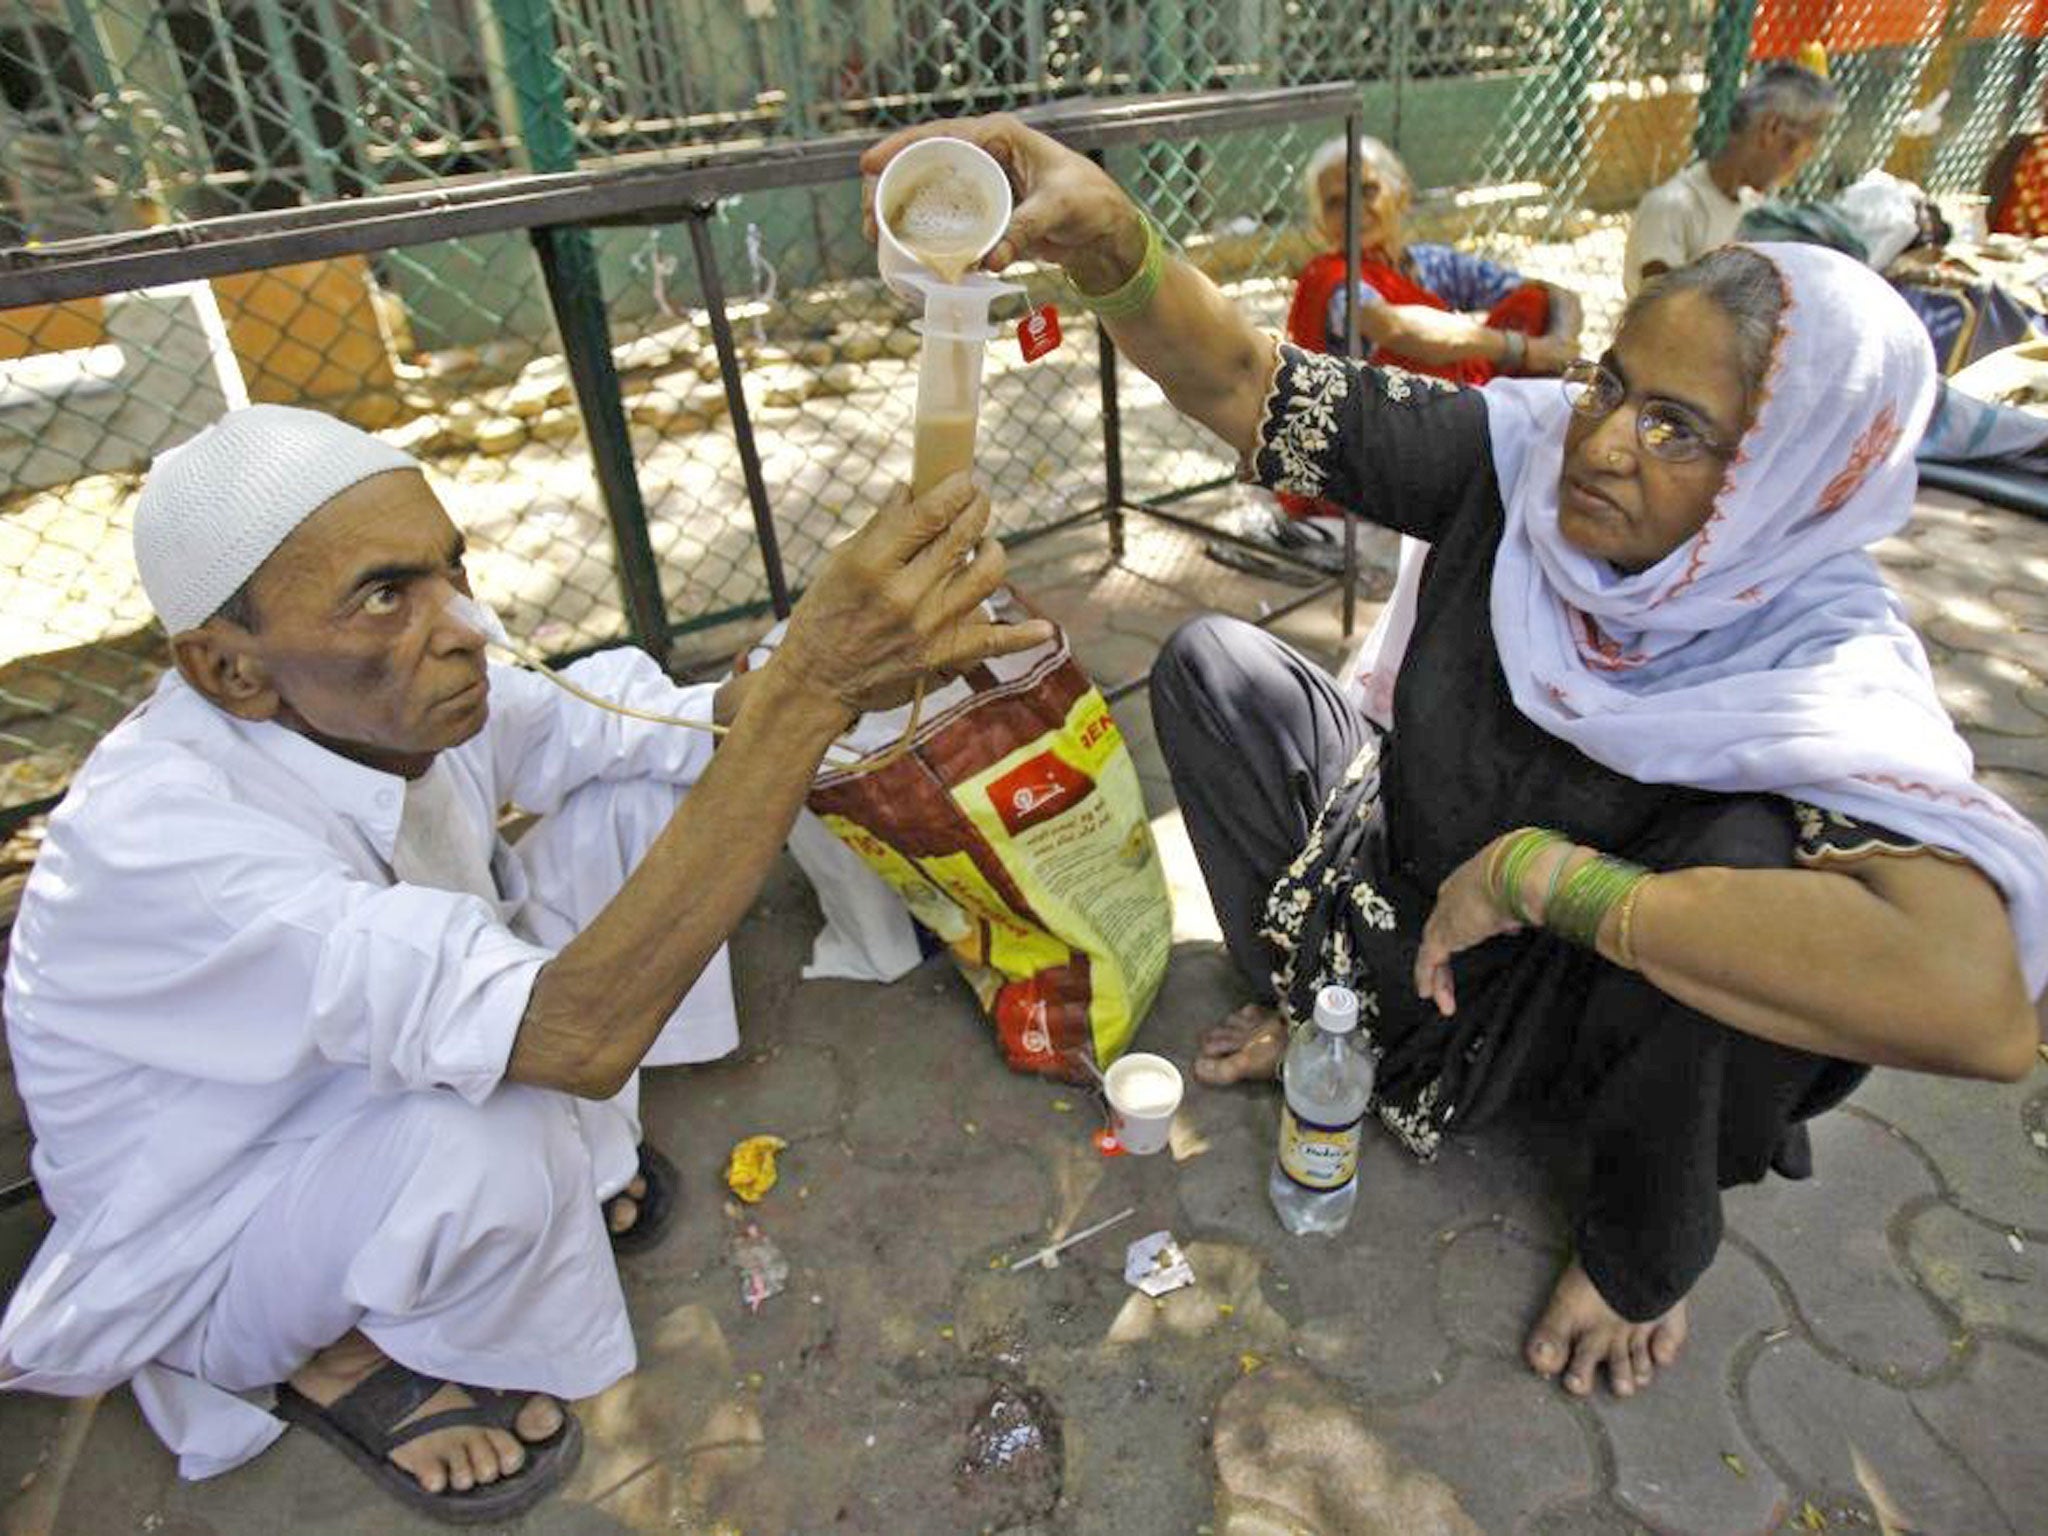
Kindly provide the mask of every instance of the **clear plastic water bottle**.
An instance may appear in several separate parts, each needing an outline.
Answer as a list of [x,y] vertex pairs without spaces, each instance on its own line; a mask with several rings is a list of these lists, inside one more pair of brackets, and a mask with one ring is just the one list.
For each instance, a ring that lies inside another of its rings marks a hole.
[[1294,1235],[1341,1232],[1349,1219],[1357,1198],[1357,1170],[1364,1118],[1374,1082],[1374,1068],[1364,1040],[1357,1033],[1358,1000],[1349,988],[1328,985],[1317,994],[1312,1028],[1297,1032],[1288,1046],[1282,1073],[1285,1095],[1277,1157],[1269,1179],[1269,1194],[1280,1221]]

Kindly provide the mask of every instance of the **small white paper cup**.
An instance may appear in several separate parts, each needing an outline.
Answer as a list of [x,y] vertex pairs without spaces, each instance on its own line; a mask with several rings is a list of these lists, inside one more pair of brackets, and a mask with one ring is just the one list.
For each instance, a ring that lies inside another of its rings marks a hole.
[[1013,195],[1006,172],[988,153],[964,139],[940,136],[918,140],[892,158],[876,182],[874,207],[878,232],[878,263],[882,277],[895,289],[902,273],[917,273],[929,279],[933,274],[898,240],[888,224],[887,211],[893,204],[893,190],[944,165],[970,177],[986,195],[991,217],[979,249],[969,266],[971,270],[993,248],[1007,229],[1013,209]]
[[[1151,1155],[1167,1147],[1170,1128],[1185,1089],[1179,1069],[1164,1057],[1147,1053],[1132,1053],[1121,1058],[1104,1073],[1104,1090],[1111,1112],[1112,1130],[1125,1153]],[[1171,1083],[1170,1095],[1154,1091],[1140,1094],[1139,1089],[1157,1087],[1163,1078]]]

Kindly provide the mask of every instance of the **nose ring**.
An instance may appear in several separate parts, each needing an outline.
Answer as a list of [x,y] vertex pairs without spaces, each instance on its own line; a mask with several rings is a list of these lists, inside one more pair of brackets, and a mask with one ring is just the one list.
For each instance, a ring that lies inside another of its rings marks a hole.
[[1606,457],[1609,468],[1620,467],[1625,457],[1620,450],[1608,449]]

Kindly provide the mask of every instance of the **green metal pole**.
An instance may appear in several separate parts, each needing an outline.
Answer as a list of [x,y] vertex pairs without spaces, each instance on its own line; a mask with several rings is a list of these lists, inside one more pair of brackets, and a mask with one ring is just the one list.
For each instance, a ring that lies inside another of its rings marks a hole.
[[320,201],[333,201],[337,192],[330,151],[320,138],[314,116],[312,94],[301,72],[289,28],[275,0],[255,0],[260,30],[281,86],[292,138],[297,146],[307,189]]
[[1725,137],[1730,116],[1746,70],[1757,0],[1717,0],[1709,34],[1706,85],[1700,101],[1695,137],[1695,153],[1702,159],[1709,157],[1719,149]]
[[[666,611],[611,348],[602,280],[591,232],[584,228],[544,227],[532,233],[614,538],[616,565],[630,630],[635,642],[664,664],[670,652]],[[536,173],[574,170],[577,147],[566,109],[566,80],[554,48],[554,17],[548,0],[493,0],[507,69],[512,82],[529,163]]]
[[1600,0],[1571,0],[1566,19],[1568,45],[1559,81],[1566,126],[1564,161],[1552,210],[1561,223],[1564,209],[1577,204],[1587,180],[1592,142],[1593,87],[1599,75],[1605,51],[1607,28],[1606,9]]
[[369,151],[369,139],[364,129],[364,110],[353,61],[346,46],[334,8],[334,0],[314,0],[311,9],[327,75],[349,148],[346,166],[349,193],[369,191],[380,179]]

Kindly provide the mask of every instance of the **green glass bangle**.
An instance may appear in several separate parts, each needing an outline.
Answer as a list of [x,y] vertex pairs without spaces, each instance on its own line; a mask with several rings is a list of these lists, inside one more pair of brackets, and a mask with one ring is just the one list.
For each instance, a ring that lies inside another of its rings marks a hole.
[[1556,896],[1567,869],[1571,862],[1571,854],[1569,850],[1558,860],[1546,885],[1542,912],[1547,915]]
[[1150,216],[1140,213],[1145,233],[1145,249],[1138,268],[1125,282],[1109,292],[1098,295],[1090,294],[1068,281],[1081,306],[1103,318],[1113,320],[1131,318],[1143,310],[1154,298],[1163,278],[1165,263],[1164,240]]
[[1533,862],[1545,849],[1569,841],[1561,834],[1548,829],[1528,828],[1513,835],[1499,866],[1499,888],[1493,892],[1497,904],[1523,924],[1532,920],[1521,898],[1521,882]]
[[1545,926],[1570,942],[1589,949],[1597,947],[1598,934],[1608,914],[1648,877],[1650,872],[1642,866],[1602,854],[1586,862],[1571,874],[1545,909]]

